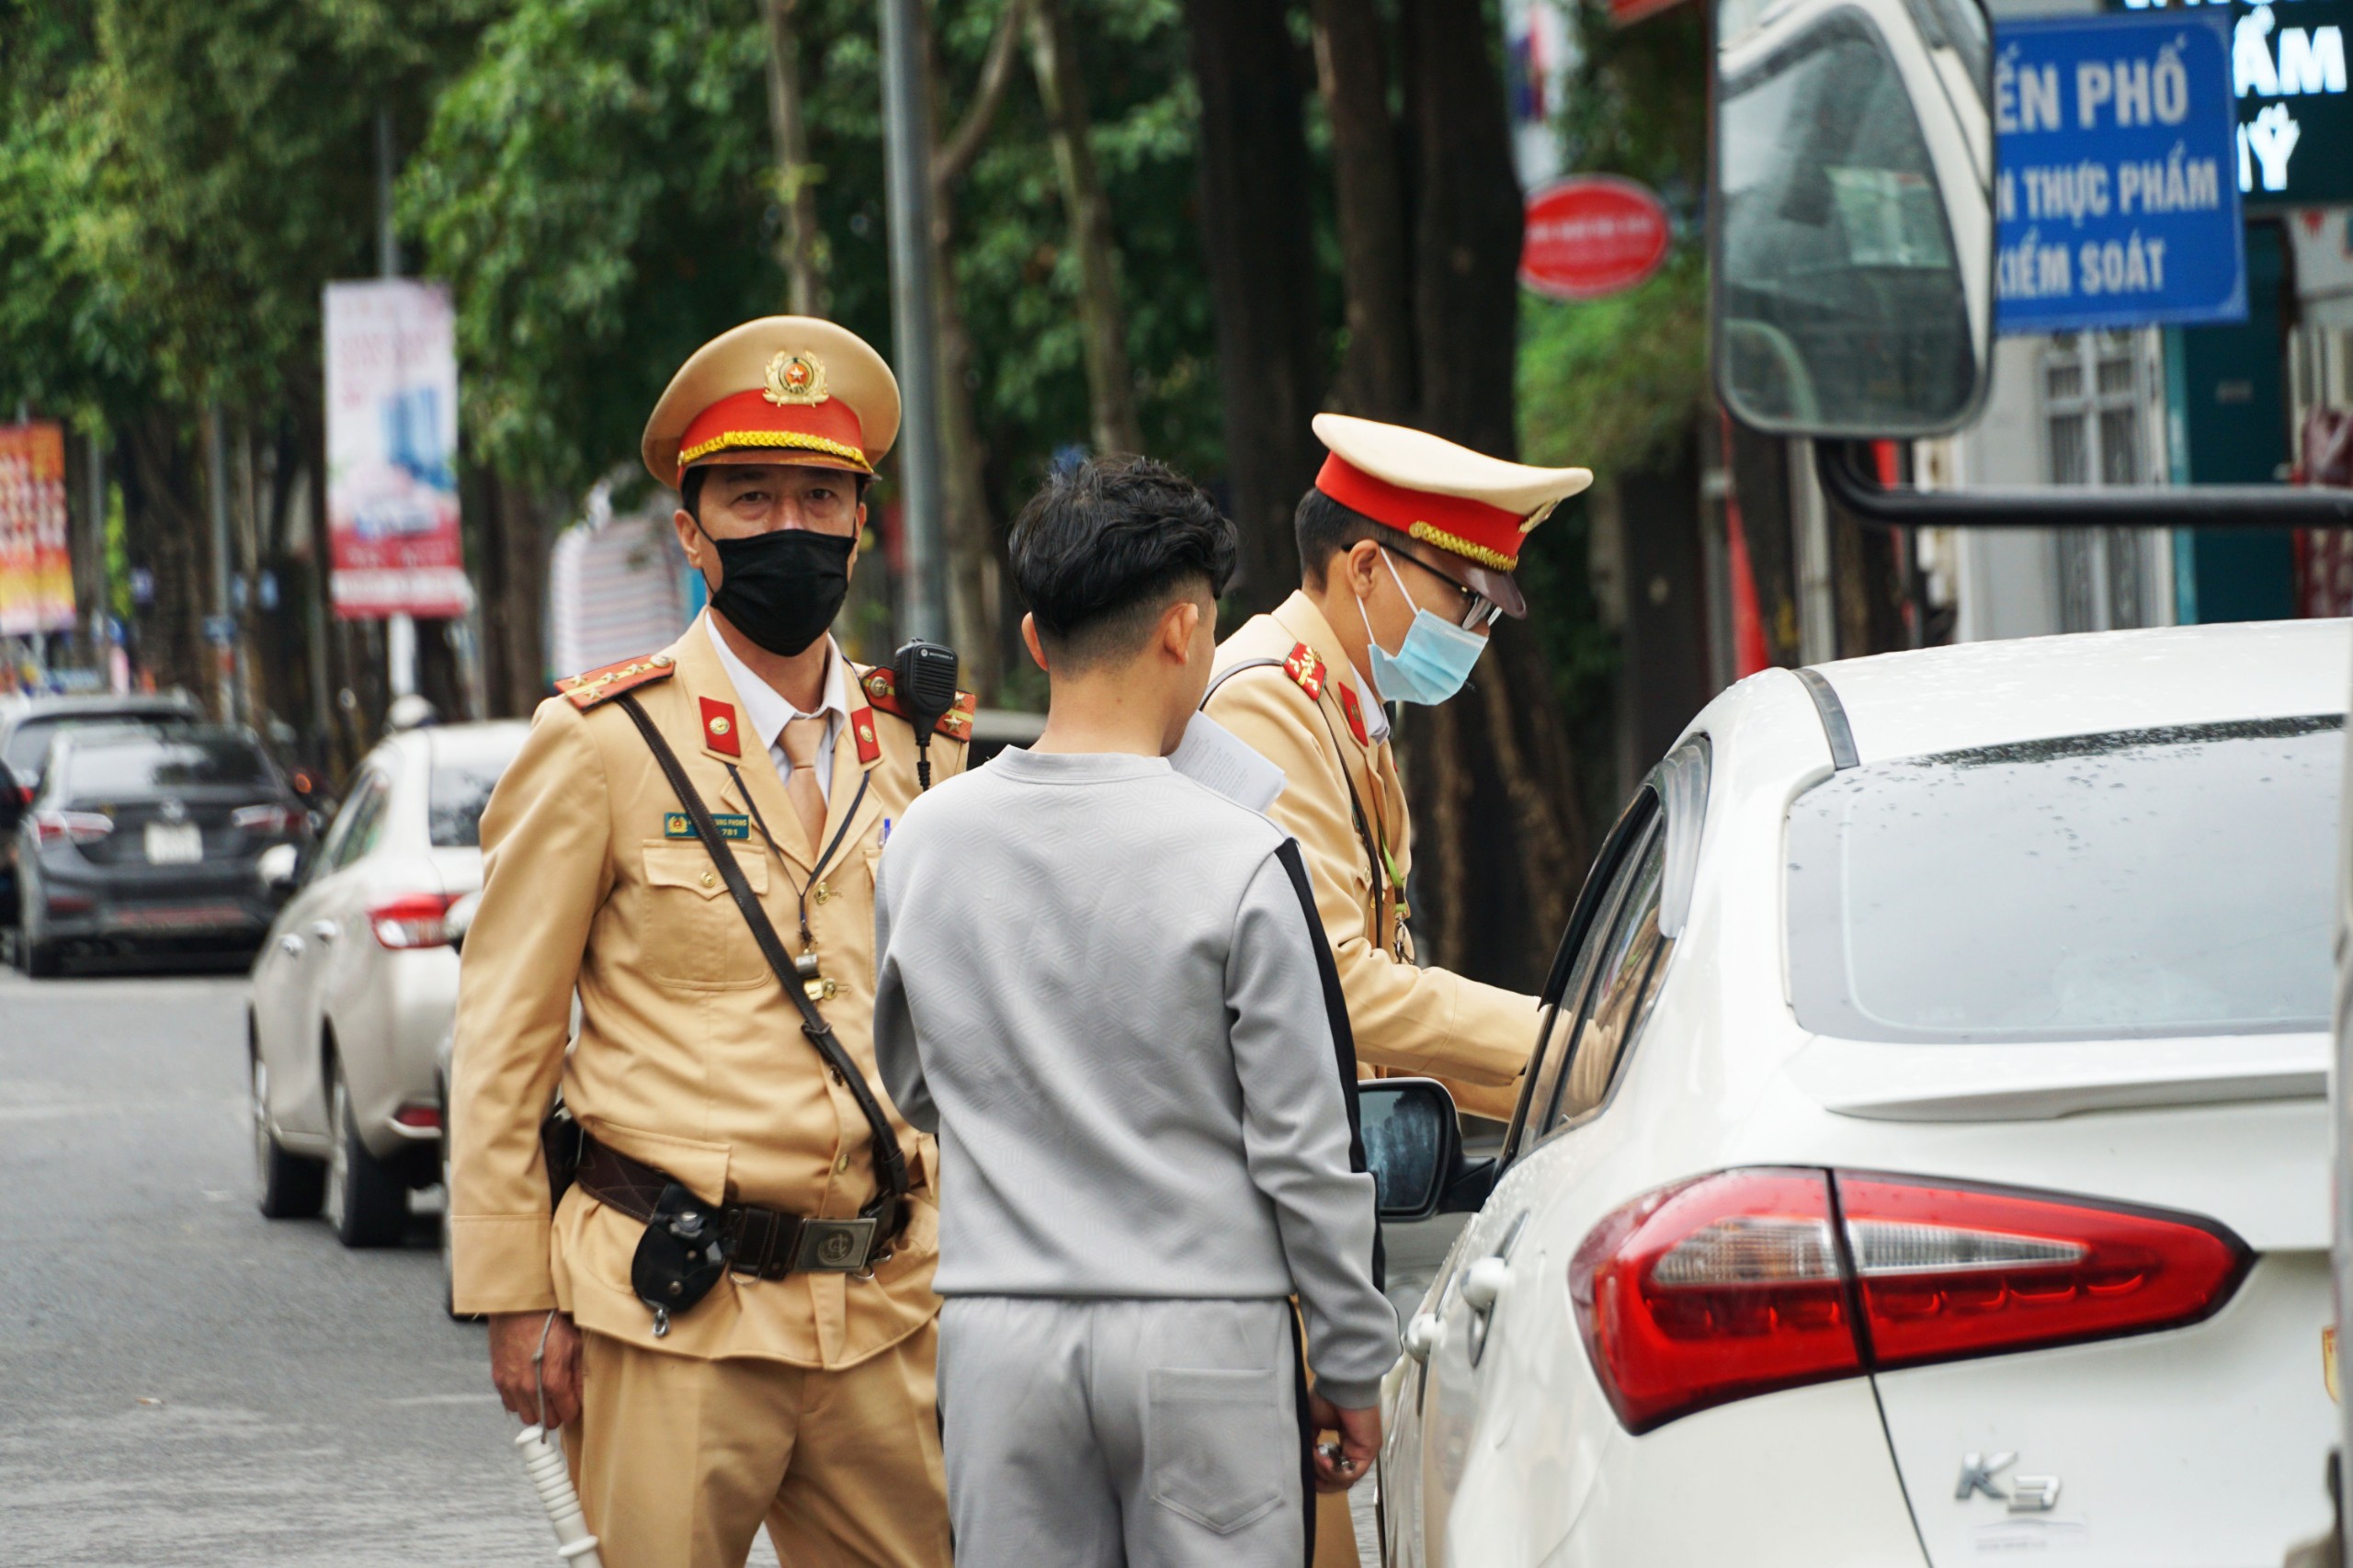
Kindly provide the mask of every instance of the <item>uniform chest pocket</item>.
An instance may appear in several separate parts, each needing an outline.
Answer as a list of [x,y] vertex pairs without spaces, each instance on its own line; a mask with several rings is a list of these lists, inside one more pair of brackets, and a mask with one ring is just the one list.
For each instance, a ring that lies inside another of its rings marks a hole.
[[[634,925],[642,959],[650,974],[674,983],[710,987],[774,983],[751,933],[708,851],[699,840],[658,840],[643,844],[644,909]],[[729,844],[752,892],[765,901],[771,875],[764,846]]]

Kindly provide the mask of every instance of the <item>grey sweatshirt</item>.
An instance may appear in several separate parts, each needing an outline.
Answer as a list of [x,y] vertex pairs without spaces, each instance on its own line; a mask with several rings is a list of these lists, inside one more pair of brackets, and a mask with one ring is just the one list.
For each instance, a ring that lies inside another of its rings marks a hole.
[[1370,1277],[1375,1221],[1373,1180],[1349,1170],[1347,1111],[1313,943],[1324,937],[1276,855],[1285,837],[1269,821],[1174,771],[1163,758],[1009,752],[923,795],[888,838],[878,875],[875,1051],[883,1081],[907,1119],[941,1139],[940,1294],[1086,1298],[1300,1298],[1318,1390],[1342,1406],[1369,1406],[1397,1350],[1395,1313]]

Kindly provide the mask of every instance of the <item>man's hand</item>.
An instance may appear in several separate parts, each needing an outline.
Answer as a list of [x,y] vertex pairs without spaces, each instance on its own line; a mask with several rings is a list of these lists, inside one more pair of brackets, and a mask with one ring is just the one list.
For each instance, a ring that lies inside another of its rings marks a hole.
[[1317,1492],[1330,1494],[1346,1492],[1369,1473],[1381,1443],[1381,1415],[1377,1407],[1346,1409],[1336,1406],[1319,1394],[1310,1393],[1310,1421],[1319,1435],[1328,1431],[1338,1433],[1340,1452],[1336,1463],[1319,1444],[1314,1456],[1314,1483]]
[[[580,1334],[567,1314],[530,1312],[490,1314],[491,1377],[507,1409],[529,1425],[541,1420],[540,1395],[544,1391],[546,1422],[551,1428],[570,1424],[580,1413]],[[541,1348],[544,1329],[544,1358],[538,1369],[533,1364]]]

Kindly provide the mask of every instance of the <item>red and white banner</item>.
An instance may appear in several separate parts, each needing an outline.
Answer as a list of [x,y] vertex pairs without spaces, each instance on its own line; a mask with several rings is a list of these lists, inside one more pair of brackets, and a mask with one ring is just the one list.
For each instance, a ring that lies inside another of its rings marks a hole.
[[337,618],[454,617],[470,608],[472,594],[463,569],[457,483],[457,383],[452,307],[447,290],[438,284],[402,279],[329,284],[324,290],[328,519],[332,554],[331,594]]
[[63,428],[53,422],[0,426],[0,635],[23,636],[72,630],[76,618],[69,550]]
[[1621,291],[1645,280],[1665,258],[1673,237],[1667,213],[1657,197],[1640,184],[1613,176],[1588,175],[1567,177],[1535,190],[1528,199],[1519,279],[1531,291],[1560,300],[1589,300]]

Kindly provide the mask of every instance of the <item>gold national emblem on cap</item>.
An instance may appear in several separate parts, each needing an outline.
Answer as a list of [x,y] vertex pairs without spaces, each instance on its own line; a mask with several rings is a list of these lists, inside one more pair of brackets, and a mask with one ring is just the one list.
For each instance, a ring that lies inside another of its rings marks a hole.
[[825,369],[822,360],[813,354],[779,351],[769,360],[766,369],[766,401],[776,405],[798,404],[810,405],[824,403],[828,398]]

